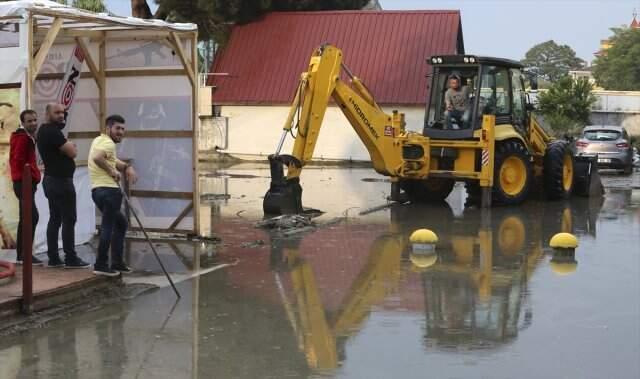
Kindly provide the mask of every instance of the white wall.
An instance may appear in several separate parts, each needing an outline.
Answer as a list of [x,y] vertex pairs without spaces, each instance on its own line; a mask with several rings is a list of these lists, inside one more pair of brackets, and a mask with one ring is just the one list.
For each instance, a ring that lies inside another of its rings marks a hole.
[[[243,159],[266,159],[267,155],[274,153],[281,135],[283,126],[289,111],[289,106],[221,106],[221,115],[228,118],[229,147],[224,152]],[[314,159],[337,160],[349,160],[370,161],[369,154],[351,126],[338,107],[332,106],[327,109],[318,141],[313,155]],[[384,111],[390,114],[394,108],[405,113],[407,129],[417,131],[421,131],[423,127],[424,113],[424,107],[383,107]],[[290,152],[293,145],[293,140],[289,135],[283,151]]]

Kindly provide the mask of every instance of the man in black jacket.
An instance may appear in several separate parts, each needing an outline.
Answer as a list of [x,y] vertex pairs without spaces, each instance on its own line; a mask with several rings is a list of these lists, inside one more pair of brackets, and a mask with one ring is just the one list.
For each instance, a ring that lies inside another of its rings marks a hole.
[[[89,264],[78,257],[75,248],[75,225],[77,217],[76,204],[76,194],[73,179],[75,168],[75,158],[77,154],[77,148],[73,142],[67,140],[62,132],[65,125],[65,113],[64,106],[60,104],[48,104],[46,108],[47,123],[40,126],[37,137],[38,150],[45,166],[43,183],[44,191],[49,203],[50,216],[47,228],[47,253],[49,258],[48,267],[89,268]],[[63,263],[58,254],[58,235],[61,225],[62,229],[63,250],[66,255]]]

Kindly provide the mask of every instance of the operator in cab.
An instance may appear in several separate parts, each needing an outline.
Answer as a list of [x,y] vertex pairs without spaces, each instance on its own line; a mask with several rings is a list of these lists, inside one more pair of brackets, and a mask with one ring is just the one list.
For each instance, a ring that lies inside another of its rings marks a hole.
[[463,86],[461,76],[454,72],[448,77],[448,88],[445,94],[445,105],[446,109],[444,114],[445,120],[446,129],[459,129],[467,126],[471,116],[471,108],[469,98],[469,90],[467,85]]

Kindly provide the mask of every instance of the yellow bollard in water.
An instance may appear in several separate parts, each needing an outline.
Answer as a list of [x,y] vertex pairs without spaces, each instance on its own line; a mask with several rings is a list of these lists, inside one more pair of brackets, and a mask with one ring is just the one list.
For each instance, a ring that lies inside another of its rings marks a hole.
[[574,273],[577,269],[577,262],[575,258],[575,250],[578,246],[578,239],[573,235],[569,233],[558,233],[552,237],[549,243],[550,247],[553,248],[553,255],[550,264],[551,270],[556,274],[560,276],[565,276]]
[[557,249],[559,248],[564,249],[574,249],[578,247],[578,240],[573,234],[567,233],[556,233],[551,239],[549,243],[550,247]]
[[437,255],[435,249],[438,238],[434,232],[428,229],[420,229],[413,232],[409,238],[412,248],[409,258],[415,268],[419,270],[424,270],[434,265],[437,261]]

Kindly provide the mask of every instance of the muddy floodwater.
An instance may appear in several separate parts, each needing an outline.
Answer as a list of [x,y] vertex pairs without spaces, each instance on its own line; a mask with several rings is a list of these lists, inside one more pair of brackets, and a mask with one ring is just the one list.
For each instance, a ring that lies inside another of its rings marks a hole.
[[[390,184],[367,168],[311,168],[302,172],[303,204],[326,212],[314,220],[317,226],[293,233],[274,232],[254,227],[262,218],[261,201],[269,181],[267,166],[243,165],[206,171],[201,178],[202,197],[201,222],[207,232],[222,239],[218,245],[186,242],[157,243],[183,297],[178,303],[142,241],[129,241],[127,255],[133,268],[144,273],[127,278],[128,286],[151,282],[161,287],[130,299],[52,320],[42,327],[0,339],[0,378],[476,378],[640,378],[640,172],[628,177],[611,174],[602,175],[607,194],[601,199],[576,198],[558,202],[529,201],[522,206],[483,211],[465,206],[465,189],[457,185],[445,204],[385,206]],[[408,240],[412,231],[428,227],[439,236],[434,252],[413,247]],[[575,253],[550,249],[548,240],[558,232],[572,232],[580,241]]]

